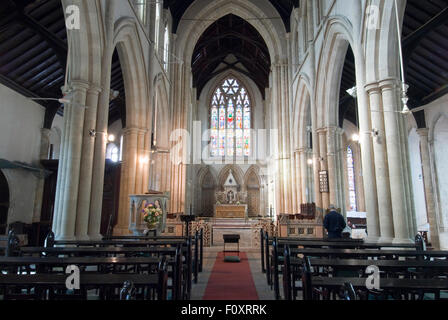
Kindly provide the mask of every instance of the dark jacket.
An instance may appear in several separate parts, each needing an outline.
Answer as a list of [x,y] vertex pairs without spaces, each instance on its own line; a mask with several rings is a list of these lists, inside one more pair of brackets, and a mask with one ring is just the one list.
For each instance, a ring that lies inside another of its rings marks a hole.
[[344,218],[341,214],[336,211],[332,210],[334,211],[331,211],[325,216],[324,221],[324,227],[327,229],[328,233],[328,238],[342,238],[342,231],[346,226],[346,224]]

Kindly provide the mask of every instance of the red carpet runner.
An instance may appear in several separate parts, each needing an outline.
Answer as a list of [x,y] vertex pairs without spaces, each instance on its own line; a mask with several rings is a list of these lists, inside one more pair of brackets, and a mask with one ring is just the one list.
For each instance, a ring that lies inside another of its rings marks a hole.
[[240,251],[240,256],[241,262],[238,263],[224,262],[224,256],[222,252],[220,252],[217,257],[202,300],[258,300],[258,296],[253,279],[246,253]]

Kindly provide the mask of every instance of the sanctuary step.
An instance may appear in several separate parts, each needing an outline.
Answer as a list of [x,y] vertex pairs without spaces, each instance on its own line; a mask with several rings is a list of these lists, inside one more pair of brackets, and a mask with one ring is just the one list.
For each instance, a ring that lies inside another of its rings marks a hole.
[[236,234],[240,235],[240,247],[245,248],[250,248],[255,247],[254,228],[257,222],[256,220],[252,220],[237,218],[232,218],[228,219],[224,218],[216,218],[213,224],[212,229],[212,244],[215,246],[223,246],[224,242],[223,239],[223,235],[228,234]]

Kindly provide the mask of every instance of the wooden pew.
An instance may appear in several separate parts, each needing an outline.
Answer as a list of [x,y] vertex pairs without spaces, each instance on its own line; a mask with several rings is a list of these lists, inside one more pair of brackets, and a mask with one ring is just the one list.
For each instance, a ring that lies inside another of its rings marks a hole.
[[[98,273],[120,272],[123,273],[134,273],[149,272],[157,267],[160,259],[159,257],[107,257],[95,256],[99,251],[104,252],[116,252],[118,249],[120,253],[130,250],[135,253],[135,247],[128,248],[118,247],[92,247],[80,248],[57,247],[53,248],[44,248],[45,252],[50,251],[55,254],[65,254],[73,252],[90,252],[92,255],[88,257],[81,257],[77,256],[62,258],[54,256],[44,257],[32,257],[28,256],[16,257],[0,257],[0,269],[17,273],[17,270],[25,270],[29,273],[33,271],[40,273],[53,273],[64,272],[66,266],[71,265],[75,265],[85,269],[88,267],[95,267]],[[167,260],[167,265],[171,266],[171,270],[168,274],[172,278],[173,284],[169,287],[173,292],[173,299],[181,300],[185,297],[182,292],[184,288],[188,286],[186,275],[184,271],[180,247],[175,248],[156,248],[156,253],[168,253],[172,256]],[[149,252],[155,248],[143,248]],[[34,271],[29,266],[35,266]],[[30,249],[25,248],[21,249],[26,251]],[[37,251],[42,251],[40,247]],[[30,250],[34,252],[37,250]]]
[[[406,263],[410,264],[415,262],[414,268],[419,268],[426,266],[425,262],[430,262],[435,260],[436,264],[429,265],[429,269],[433,269],[433,273],[437,273],[436,267],[446,268],[442,263],[447,263],[448,251],[395,250],[378,250],[336,249],[302,248],[290,248],[286,246],[284,251],[283,278],[283,284],[284,296],[294,300],[299,290],[296,286],[296,280],[301,278],[302,274],[302,269],[305,258],[309,258],[312,261],[325,261],[324,267],[333,266],[329,260],[339,259],[333,264],[337,267],[345,264],[345,262],[355,258],[360,259],[364,259],[362,263],[364,265],[358,269],[363,271],[367,265],[373,265],[382,261],[388,261],[389,266],[385,266],[386,271],[390,266],[400,267],[400,264]],[[414,260],[397,261],[404,258]],[[368,258],[373,259],[384,259],[382,260],[367,260]],[[438,270],[440,273],[445,271]],[[313,260],[313,259],[320,258],[322,259]],[[351,260],[355,262],[360,260]],[[394,261],[399,263],[393,264]],[[412,274],[419,274],[415,272]]]
[[366,243],[362,241],[350,239],[344,239],[326,240],[322,241],[306,239],[282,238],[281,242],[277,237],[272,240],[272,254],[269,249],[270,241],[266,234],[265,237],[265,252],[267,284],[273,287],[276,299],[280,299],[279,272],[279,268],[280,264],[283,264],[284,250],[285,246],[310,248],[329,248],[334,250],[341,249],[369,249],[380,250],[383,248],[395,248],[416,250],[418,248],[422,248],[420,241],[421,239],[417,236],[414,243],[403,244],[385,243]]
[[[388,299],[389,297],[393,297],[401,299],[409,297],[409,295],[413,296],[413,300],[416,295],[418,300],[422,300],[425,293],[435,293],[435,300],[440,299],[440,292],[448,289],[448,279],[408,279],[386,278],[381,278],[380,287],[384,291],[380,293],[378,292],[373,292],[374,294],[382,299]],[[340,289],[342,285],[349,284],[359,291],[358,292],[367,291],[363,294],[357,294],[362,299],[367,299],[369,291],[366,289],[365,278],[325,277],[320,277],[310,276],[309,285],[312,288],[322,288],[326,289],[330,292]],[[318,298],[315,296],[310,299]],[[316,293],[319,291],[313,291]]]
[[[194,238],[193,236],[194,252],[195,258],[193,261],[194,280],[197,284],[198,276],[198,272],[202,272],[203,260],[203,229],[200,229],[200,231],[196,231]],[[145,241],[153,241],[176,240],[181,240],[186,241],[188,237],[180,236],[156,236],[158,237],[150,236],[127,235],[125,236],[104,236],[103,239],[104,241],[113,240],[122,240]]]
[[[298,259],[297,263],[302,263],[303,271],[301,276],[303,288],[303,293],[304,299],[314,299],[322,297],[325,299],[335,298],[341,286],[348,283],[359,289],[363,289],[361,295],[365,298],[371,293],[381,296],[382,292],[368,291],[366,285],[367,276],[365,273],[366,268],[373,265],[378,267],[382,276],[380,279],[380,288],[385,290],[385,297],[391,296],[396,297],[406,297],[418,295],[422,298],[424,293],[429,291],[435,294],[436,298],[440,298],[440,290],[446,290],[448,285],[448,260],[418,260],[414,259],[408,260],[377,260],[355,259],[323,259],[306,257],[303,259]],[[287,290],[296,279],[290,267],[294,264],[290,258],[288,248],[285,248],[285,270],[284,278],[285,286],[285,297],[295,299],[296,292]],[[355,278],[340,276],[340,271],[353,271],[361,276]],[[421,271],[417,278],[410,269],[414,268]],[[319,268],[325,268],[330,266],[332,271],[321,272]],[[444,278],[440,280],[440,275]],[[404,275],[405,279],[401,279]]]
[[[54,241],[54,245],[64,245],[87,246],[139,246],[170,245],[184,244],[190,248],[194,242],[194,259],[188,257],[187,262],[191,264],[191,271],[194,275],[194,280],[196,284],[198,280],[198,272],[202,269],[203,259],[203,232],[196,232],[196,233],[193,239],[190,237],[177,237],[173,238],[169,237],[152,237],[130,236],[121,236],[124,238],[120,240],[81,241],[71,240]],[[190,252],[191,250],[186,249]]]
[[[87,290],[96,289],[100,291],[100,297],[105,300],[118,299],[111,293],[117,289],[122,288],[124,282],[129,281],[132,285],[141,290],[143,299],[151,299],[156,297],[159,300],[166,300],[167,278],[166,270],[161,269],[158,274],[145,275],[143,274],[81,274],[80,279],[80,294],[74,296],[83,299],[87,299]],[[4,294],[4,300],[19,299],[25,299],[26,295],[16,293],[22,289],[34,289],[35,294],[31,295],[32,299],[45,300],[53,300],[60,299],[64,295],[59,292],[66,292],[66,280],[68,275],[58,274],[34,274],[32,275],[0,274],[0,286]],[[70,299],[70,296],[65,297]]]

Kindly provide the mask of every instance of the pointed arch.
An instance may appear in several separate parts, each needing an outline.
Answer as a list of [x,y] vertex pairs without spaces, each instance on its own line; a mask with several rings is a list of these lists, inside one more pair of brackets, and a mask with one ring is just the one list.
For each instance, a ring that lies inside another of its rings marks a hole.
[[149,85],[146,73],[147,69],[143,55],[143,51],[136,21],[131,18],[121,18],[115,24],[115,34],[113,43],[117,48],[122,67],[126,96],[126,117],[127,127],[147,128],[147,106],[149,106],[149,95],[148,91]]
[[218,189],[219,187],[222,191],[223,190],[223,186],[231,170],[236,181],[240,188],[240,189],[244,187],[244,174],[242,170],[239,166],[235,165],[227,165],[223,168],[222,168],[218,176]]
[[[178,38],[181,41],[177,47],[177,57],[183,56],[186,61],[191,61],[194,47],[202,34],[213,22],[229,14],[234,14],[248,21],[262,36],[268,47],[270,55],[274,60],[286,58],[287,54],[286,49],[286,30],[280,16],[270,2],[266,0],[259,0],[255,3],[245,0],[216,0],[211,2],[207,0],[197,0],[187,9],[184,15],[187,19],[181,20],[178,29]],[[272,13],[280,19],[265,19],[265,17],[274,15]]]
[[315,95],[316,105],[321,109],[316,111],[319,116],[317,120],[317,128],[322,128],[330,126],[338,126],[339,95],[342,71],[344,64],[345,56],[350,45],[355,56],[355,64],[357,69],[359,62],[357,59],[357,52],[353,38],[353,30],[350,23],[345,17],[339,16],[333,16],[328,19],[324,29],[325,31],[324,43],[318,61],[318,69],[317,74]]

